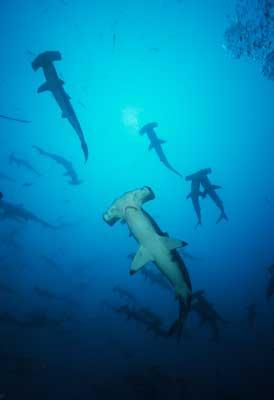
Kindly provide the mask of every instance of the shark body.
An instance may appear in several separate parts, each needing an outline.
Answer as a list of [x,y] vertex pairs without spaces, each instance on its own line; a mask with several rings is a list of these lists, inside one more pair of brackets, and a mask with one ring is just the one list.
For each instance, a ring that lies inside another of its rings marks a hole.
[[150,123],[146,125],[140,130],[140,134],[142,135],[147,134],[148,137],[150,141],[149,151],[150,150],[154,149],[161,162],[170,170],[182,178],[182,176],[177,170],[173,168],[167,159],[167,158],[163,150],[162,145],[166,143],[166,141],[158,138],[155,132],[155,128],[159,126],[158,125],[155,121],[155,123]]
[[71,180],[70,179],[69,184],[74,185],[78,185],[82,183],[83,181],[79,179],[79,178],[74,168],[72,163],[68,160],[61,156],[53,153],[48,152],[37,146],[33,146],[33,147],[40,155],[51,159],[55,161],[56,163],[62,165],[65,170],[64,176],[69,176]]
[[143,187],[143,188],[128,192],[115,201],[103,216],[104,220],[110,225],[115,224],[119,219],[123,219],[128,225],[130,231],[140,245],[140,247],[133,260],[130,270],[130,274],[133,275],[149,262],[152,261],[168,280],[174,289],[176,299],[178,299],[180,307],[179,312],[179,317],[170,328],[169,333],[171,335],[175,334],[180,339],[184,322],[188,314],[190,308],[192,288],[189,276],[183,261],[176,249],[187,244],[180,240],[171,239],[170,237],[160,235],[155,227],[156,223],[152,223],[153,220],[142,208],[143,203],[154,199],[155,195],[149,187]]
[[28,170],[30,171],[37,176],[39,176],[40,178],[41,175],[29,162],[23,159],[16,157],[14,153],[12,153],[9,158],[9,161],[10,165],[15,164],[18,168],[23,167]]
[[200,197],[205,197],[203,192],[202,194],[200,189],[202,176],[207,173],[205,172],[208,170],[201,170],[196,173],[188,176],[186,177],[186,181],[191,181],[191,191],[189,195],[188,194],[187,199],[191,198],[193,206],[194,209],[197,216],[198,221],[197,222],[197,226],[202,225],[201,209],[200,204]]
[[19,222],[23,222],[31,220],[32,221],[39,223],[43,226],[52,229],[56,229],[58,228],[48,223],[26,209],[22,206],[18,205],[15,205],[9,202],[5,201],[1,199],[0,204],[0,218],[3,219],[13,219]]
[[221,187],[217,185],[213,185],[210,181],[207,175],[211,173],[212,172],[210,168],[208,168],[207,170],[206,168],[207,173],[202,176],[200,182],[204,189],[204,197],[209,196],[221,212],[221,213],[216,223],[218,223],[222,220],[228,220],[228,218],[225,212],[223,203],[222,201],[216,192],[216,190],[221,189]]
[[88,158],[88,147],[81,127],[75,112],[72,106],[70,101],[70,97],[63,88],[64,82],[61,78],[60,80],[53,63],[62,59],[61,53],[57,51],[48,51],[41,54],[36,57],[32,64],[34,71],[36,71],[40,68],[42,68],[45,76],[46,82],[39,87],[38,94],[46,91],[50,91],[60,108],[62,112],[62,117],[67,119],[70,123],[79,138],[86,162]]

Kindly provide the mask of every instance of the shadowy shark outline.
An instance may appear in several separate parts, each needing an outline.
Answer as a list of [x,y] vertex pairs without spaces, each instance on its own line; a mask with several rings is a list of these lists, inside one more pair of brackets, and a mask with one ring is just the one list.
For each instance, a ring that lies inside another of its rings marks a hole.
[[9,157],[9,164],[11,165],[15,164],[18,168],[23,167],[28,170],[35,174],[36,176],[40,177],[41,175],[29,162],[23,159],[16,157],[14,153],[11,153]]
[[62,58],[60,51],[47,51],[37,56],[32,63],[32,67],[35,72],[42,67],[46,81],[39,87],[37,92],[40,93],[47,91],[50,91],[60,108],[62,112],[62,117],[67,119],[70,123],[79,138],[86,162],[88,159],[88,147],[82,129],[75,112],[71,104],[70,99],[71,99],[64,89],[63,86],[65,82],[61,79],[59,77],[55,68],[54,63],[56,61],[60,61]]
[[73,164],[68,160],[63,157],[53,153],[48,152],[39,147],[34,145],[33,148],[42,156],[53,159],[56,163],[62,165],[66,171],[63,176],[68,176],[72,179],[68,183],[72,185],[78,185],[82,183],[83,183],[83,181],[79,179],[77,174],[75,170],[74,169]]
[[147,135],[150,141],[149,151],[153,149],[154,149],[161,162],[170,170],[182,178],[182,176],[177,170],[173,168],[167,159],[167,158],[161,146],[167,142],[158,138],[155,131],[155,128],[158,127],[158,123],[154,122],[151,123],[149,123],[142,127],[143,128],[139,131],[140,135],[148,134]]

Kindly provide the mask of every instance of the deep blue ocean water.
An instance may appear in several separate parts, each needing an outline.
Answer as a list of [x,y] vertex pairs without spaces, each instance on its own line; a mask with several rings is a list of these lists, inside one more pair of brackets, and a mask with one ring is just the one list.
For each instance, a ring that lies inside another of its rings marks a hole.
[[[59,229],[51,229],[33,221],[16,220],[12,215],[0,215],[0,399],[11,399],[119,399],[274,399],[274,393],[274,299],[265,299],[270,277],[268,269],[273,262],[274,206],[274,108],[274,82],[262,74],[262,51],[270,55],[272,43],[266,42],[274,31],[274,1],[176,0],[127,1],[15,0],[0,4],[0,33],[1,53],[0,76],[0,115],[31,122],[21,122],[1,118],[0,189],[4,201],[26,209]],[[125,192],[144,186],[152,187],[156,199],[143,206],[169,236],[187,241],[188,245],[181,253],[191,278],[193,291],[205,290],[206,297],[226,322],[220,324],[220,337],[217,342],[210,340],[210,329],[191,311],[186,322],[187,335],[178,343],[173,337],[159,337],[141,324],[113,310],[130,302],[112,289],[119,286],[135,297],[134,307],[146,307],[160,316],[166,330],[177,317],[178,306],[173,293],[145,279],[141,272],[131,277],[129,254],[138,251],[138,245],[129,234],[126,225],[118,223],[110,228],[101,217],[115,199]],[[63,60],[53,63],[83,129],[89,149],[89,158],[86,163],[76,134],[49,91],[38,94],[37,89],[46,81],[41,69],[34,71],[30,63],[44,51],[60,51]],[[203,225],[196,228],[197,219],[189,198],[190,184],[184,177],[204,168],[211,168],[210,181],[222,187],[218,191],[229,220],[215,224],[220,212],[209,198],[201,199]],[[157,136],[166,141],[163,149],[170,164],[183,175],[183,180],[162,164],[154,150],[148,151],[149,139],[138,132],[144,124],[158,121]],[[72,186],[63,168],[53,160],[40,156],[33,145],[70,160],[82,184]],[[254,27],[227,42],[226,30],[249,13],[248,24],[262,30],[259,41]],[[9,161],[11,154],[31,164],[39,174]],[[247,306],[256,304],[255,324],[249,324]],[[233,52],[240,42],[243,51],[237,58]],[[239,13],[239,3],[248,6],[244,14]]]

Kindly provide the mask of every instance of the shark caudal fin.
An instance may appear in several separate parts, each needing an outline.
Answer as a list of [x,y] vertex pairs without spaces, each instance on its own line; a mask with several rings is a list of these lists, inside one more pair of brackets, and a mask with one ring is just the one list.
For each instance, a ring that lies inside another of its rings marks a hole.
[[37,56],[33,62],[32,63],[32,67],[34,71],[36,71],[40,68],[43,68],[47,66],[55,61],[60,61],[62,58],[61,53],[58,51],[47,51]]
[[223,219],[224,220],[228,221],[228,218],[224,211],[223,211],[218,219],[217,218],[216,224],[220,223]]
[[180,298],[179,301],[180,303],[179,307],[180,307],[179,317],[171,326],[168,331],[168,336],[174,336],[177,338],[177,342],[179,343],[181,339],[184,327],[184,324],[189,312],[190,307],[191,303],[191,297],[190,295],[186,302],[184,301]]
[[82,142],[81,145],[82,149],[84,154],[85,162],[87,162],[89,156],[89,152],[87,143],[86,142]]

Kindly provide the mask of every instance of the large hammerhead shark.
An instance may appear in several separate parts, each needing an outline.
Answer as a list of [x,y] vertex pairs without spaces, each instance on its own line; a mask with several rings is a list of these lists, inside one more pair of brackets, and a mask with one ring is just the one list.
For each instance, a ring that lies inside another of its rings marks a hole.
[[70,96],[66,92],[63,87],[65,82],[59,78],[53,63],[62,59],[61,53],[57,51],[46,51],[36,57],[32,64],[34,71],[36,71],[40,68],[42,68],[46,79],[46,82],[39,87],[38,92],[39,93],[46,91],[50,91],[55,99],[57,103],[62,111],[62,117],[67,118],[70,123],[74,129],[80,140],[82,149],[87,162],[88,156],[88,147],[86,142],[84,136],[82,129],[78,120],[75,112],[70,102]]
[[140,245],[140,247],[133,260],[130,270],[131,275],[135,273],[152,260],[156,266],[166,277],[174,289],[176,299],[179,301],[180,308],[179,313],[179,317],[170,328],[169,335],[176,335],[179,341],[181,335],[184,322],[188,314],[190,308],[192,288],[190,279],[186,268],[182,259],[176,250],[177,248],[185,246],[185,242],[161,235],[161,231],[158,231],[157,225],[149,215],[143,210],[142,205],[146,202],[156,198],[150,187],[143,187],[143,188],[128,192],[124,194],[114,202],[104,214],[103,219],[111,226],[121,219],[126,222],[133,236]]

